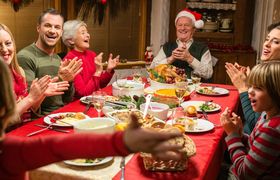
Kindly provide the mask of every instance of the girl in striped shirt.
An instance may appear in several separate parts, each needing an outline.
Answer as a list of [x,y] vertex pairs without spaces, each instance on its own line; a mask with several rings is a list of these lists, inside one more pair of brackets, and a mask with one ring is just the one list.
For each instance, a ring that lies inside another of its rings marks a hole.
[[220,118],[221,124],[227,134],[226,141],[233,165],[229,169],[227,175],[227,179],[267,179],[271,180],[280,178],[280,61],[270,61],[258,65],[253,68],[248,77],[249,92],[249,98],[254,111],[257,112],[263,112],[254,129],[251,135],[243,134],[243,126],[240,117],[233,113],[230,119],[228,107],[223,113]]

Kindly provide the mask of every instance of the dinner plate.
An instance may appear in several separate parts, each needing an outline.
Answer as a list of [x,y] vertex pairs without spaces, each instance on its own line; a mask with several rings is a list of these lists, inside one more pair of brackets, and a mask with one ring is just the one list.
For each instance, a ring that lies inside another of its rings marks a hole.
[[[45,117],[44,118],[44,122],[48,124],[49,124],[53,123],[51,121],[51,119],[50,117],[55,117],[59,117],[57,116],[61,114],[62,115],[66,115],[68,113],[72,113],[76,114],[76,112],[64,112],[66,113],[61,113],[51,114],[49,115]],[[54,123],[53,126],[68,127],[72,127],[72,126],[65,124],[66,125]],[[91,118],[89,116],[85,115],[87,120],[89,118]],[[49,117],[47,117],[49,116],[51,116]]]
[[[229,92],[227,89],[215,87],[213,91],[219,93],[217,94],[211,94],[203,93],[199,91],[199,88],[203,88],[205,87],[200,87],[198,88],[197,88],[196,92],[203,95],[212,96],[220,96],[228,94]],[[208,87],[206,88],[210,88],[212,87]]]
[[[120,120],[112,116],[112,113],[120,112],[124,112],[129,110],[114,110],[116,111],[109,112],[105,114],[106,116],[115,120],[117,124],[119,121]],[[160,121],[165,123],[166,122],[162,120],[155,117],[153,117],[156,121]],[[143,113],[143,114],[145,113],[137,109],[130,109],[130,111],[139,111]]]
[[[206,102],[204,101],[187,101],[183,103],[180,105],[184,108],[186,108],[186,107],[191,105],[196,107],[197,111],[200,112],[201,112],[201,108],[199,108],[200,105]],[[216,103],[216,108],[214,109],[209,110],[205,110],[205,112],[213,112],[217,111],[221,109],[221,106],[217,104]]]
[[[185,130],[185,132],[192,132],[197,133],[202,132],[206,132],[213,129],[214,127],[213,123],[210,122],[206,120],[201,119],[197,119],[197,123],[199,124],[195,125],[195,127],[199,125],[200,126],[204,126],[205,128],[201,130],[193,129],[195,130]],[[172,120],[170,120],[165,123],[171,125],[172,125]],[[192,119],[191,117],[190,119]]]
[[64,161],[64,163],[71,165],[80,166],[92,166],[104,164],[112,160],[114,157],[107,157],[105,158],[101,161],[97,163],[79,163],[73,162],[69,160]]
[[[86,100],[87,97],[90,98],[92,98],[92,95],[89,96],[85,96],[81,98],[80,99],[81,102],[87,104],[90,102]],[[112,97],[110,98],[115,98],[117,97],[107,95],[106,97],[108,97],[106,99],[107,101],[111,101],[107,99],[108,98]],[[113,102],[115,102],[114,100]]]

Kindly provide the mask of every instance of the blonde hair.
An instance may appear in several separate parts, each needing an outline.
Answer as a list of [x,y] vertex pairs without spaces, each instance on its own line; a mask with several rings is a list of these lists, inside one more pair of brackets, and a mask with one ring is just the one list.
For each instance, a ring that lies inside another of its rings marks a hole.
[[269,61],[257,65],[253,68],[248,77],[247,81],[248,85],[252,85],[267,89],[269,95],[280,110],[280,61]]
[[[24,76],[20,70],[20,67],[17,60],[16,51],[16,46],[14,38],[11,32],[7,26],[1,23],[0,24],[0,30],[4,30],[4,31],[8,32],[8,33],[11,37],[14,48],[14,55],[10,65],[11,69],[16,71],[21,77],[25,77]],[[26,83],[25,80],[25,78],[23,78],[24,83]]]
[[0,135],[3,131],[3,120],[4,120],[13,115],[16,113],[16,102],[14,94],[14,91],[12,83],[13,82],[11,76],[10,70],[2,57],[0,57],[0,88],[1,86],[0,91]]

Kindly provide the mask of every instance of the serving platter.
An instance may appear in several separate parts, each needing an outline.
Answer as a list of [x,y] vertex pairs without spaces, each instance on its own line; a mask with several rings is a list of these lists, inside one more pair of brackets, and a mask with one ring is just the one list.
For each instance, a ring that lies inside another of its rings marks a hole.
[[79,166],[94,166],[104,164],[112,160],[114,157],[107,157],[105,158],[101,161],[97,163],[77,163],[70,160],[67,160],[63,162],[70,165]]
[[[199,129],[189,130],[185,130],[185,132],[190,132],[195,133],[206,132],[212,130],[214,127],[213,123],[210,122],[206,120],[201,119],[197,119],[197,125],[195,125],[195,127],[198,126],[204,126],[204,129]],[[171,125],[172,125],[172,120],[170,120],[165,123]],[[190,119],[192,119],[191,117]]]
[[[184,109],[188,106],[192,105],[193,106],[197,109],[198,112],[203,112],[200,110],[202,109],[198,107],[205,103],[205,101],[187,101],[181,104],[181,105]],[[216,108],[209,110],[205,110],[205,112],[213,112],[217,111],[221,109],[221,106],[217,104],[216,103]]]
[[[88,98],[92,98],[92,95],[88,95],[90,96],[85,96],[81,98],[80,97],[80,102],[84,103],[85,104],[89,104],[90,102],[90,101],[86,99]],[[119,99],[116,97],[107,95],[106,98],[107,101],[117,102]]]
[[212,87],[200,87],[198,88],[197,88],[196,92],[203,95],[212,96],[220,96],[227,95],[229,92],[227,89],[215,87],[213,91],[213,92],[217,92],[217,94],[213,94],[205,93],[199,91],[200,88],[207,88],[212,89]]
[[[54,124],[54,120],[53,120],[49,117],[53,117],[54,118],[59,116],[60,115],[65,115],[69,113],[77,114],[75,113],[77,112],[63,112],[65,113],[61,113],[51,114],[45,117],[44,116],[44,121],[46,124],[50,124],[53,123],[52,125],[54,126],[67,127],[72,127],[71,125],[65,124],[61,124],[55,123]],[[89,116],[85,115],[86,117],[86,119],[90,118]]]
[[[126,111],[130,111],[138,113],[140,113],[145,114],[141,111],[136,109],[132,109],[128,110],[117,110],[110,112],[106,113],[105,115],[110,118],[114,119],[116,122],[116,123],[123,122],[118,119],[119,118],[113,117],[113,115],[111,114],[117,113],[122,114],[120,113],[125,113]],[[156,120],[154,121],[160,121],[165,123],[166,122],[162,120],[155,117],[152,117]]]

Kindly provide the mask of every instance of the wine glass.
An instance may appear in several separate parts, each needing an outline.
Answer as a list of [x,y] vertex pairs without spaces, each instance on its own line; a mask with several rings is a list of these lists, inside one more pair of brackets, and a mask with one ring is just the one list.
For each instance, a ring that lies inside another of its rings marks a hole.
[[[145,65],[145,67],[147,71],[148,75],[150,75],[150,73],[152,70],[151,66],[151,62],[147,62]],[[147,79],[147,83],[150,83],[150,79],[148,77]]]
[[179,107],[181,106],[181,102],[187,90],[188,86],[188,82],[175,82],[174,86],[175,94],[177,97],[179,101]]
[[95,91],[97,92],[93,92],[93,103],[95,108],[98,112],[98,117],[100,117],[100,114],[101,110],[103,107],[106,101],[106,93],[102,91]]
[[195,98],[201,97],[199,95],[198,96],[196,92],[197,84],[199,84],[201,80],[201,74],[197,72],[193,71],[191,73],[191,79],[194,84],[195,88],[194,94],[190,97]]
[[142,68],[141,66],[134,66],[132,67],[133,81],[137,82],[141,82]]
[[121,92],[121,98],[122,96],[122,90],[125,86],[127,82],[127,77],[123,78],[120,77],[120,75],[116,75],[116,83],[119,88],[120,88]]

